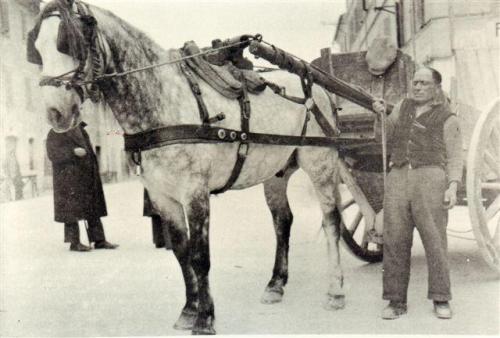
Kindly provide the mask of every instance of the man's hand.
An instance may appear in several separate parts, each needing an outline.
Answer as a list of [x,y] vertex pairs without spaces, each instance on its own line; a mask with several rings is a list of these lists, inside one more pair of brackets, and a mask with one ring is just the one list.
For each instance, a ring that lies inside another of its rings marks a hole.
[[74,154],[79,157],[83,157],[86,156],[87,153],[85,149],[83,148],[78,147],[74,149]]
[[454,182],[451,182],[448,188],[445,192],[444,195],[444,199],[443,204],[444,202],[444,208],[449,209],[453,208],[456,205],[457,201],[457,186],[458,186],[457,182],[453,181]]
[[373,101],[372,106],[372,108],[377,115],[378,116],[384,114],[385,116],[386,112],[386,105],[385,101],[381,98],[377,98]]

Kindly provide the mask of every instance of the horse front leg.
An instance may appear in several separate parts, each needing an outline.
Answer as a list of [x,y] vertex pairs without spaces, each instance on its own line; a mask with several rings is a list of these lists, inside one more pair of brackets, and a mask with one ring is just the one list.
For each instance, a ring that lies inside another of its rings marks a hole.
[[191,263],[197,278],[198,292],[198,310],[195,324],[192,330],[192,334],[215,334],[215,317],[213,300],[210,293],[209,282],[210,259],[209,240],[209,222],[210,206],[209,199],[210,197],[208,192],[201,192],[194,195],[186,207],[187,217],[189,223],[190,237],[190,249]]
[[295,170],[287,170],[282,177],[274,177],[264,183],[264,189],[266,202],[272,214],[277,244],[276,249],[275,260],[272,277],[267,285],[260,301],[265,304],[269,304],[281,302],[284,294],[284,288],[288,279],[288,264],[289,242],[290,232],[293,219],[293,215],[290,208],[286,192],[289,179]]
[[178,319],[174,325],[174,329],[181,330],[192,330],[198,311],[198,290],[197,279],[191,262],[188,233],[185,220],[185,215],[181,204],[173,200],[167,199],[158,204],[162,214],[162,224],[168,228],[163,230],[167,230],[171,238],[173,252],[179,263],[183,276],[185,287],[186,302]]

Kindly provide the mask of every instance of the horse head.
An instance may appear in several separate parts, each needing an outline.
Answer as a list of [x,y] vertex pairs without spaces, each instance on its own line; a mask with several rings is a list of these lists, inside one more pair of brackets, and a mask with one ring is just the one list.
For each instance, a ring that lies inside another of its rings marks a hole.
[[48,121],[56,131],[60,132],[71,129],[79,123],[80,117],[80,105],[86,97],[90,97],[95,101],[97,97],[95,87],[90,79],[105,68],[105,57],[100,52],[104,45],[96,46],[96,21],[85,9],[83,5],[72,0],[54,0],[46,5],[40,13],[35,27],[29,32],[27,42],[28,61],[41,66],[41,78],[40,85]]

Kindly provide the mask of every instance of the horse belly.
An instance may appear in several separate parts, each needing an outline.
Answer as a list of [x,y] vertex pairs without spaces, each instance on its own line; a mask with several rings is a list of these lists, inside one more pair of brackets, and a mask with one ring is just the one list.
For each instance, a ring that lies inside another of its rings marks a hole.
[[297,148],[294,146],[281,146],[263,145],[249,144],[249,151],[239,176],[232,188],[233,189],[242,189],[259,184],[267,180],[284,168],[293,152]]

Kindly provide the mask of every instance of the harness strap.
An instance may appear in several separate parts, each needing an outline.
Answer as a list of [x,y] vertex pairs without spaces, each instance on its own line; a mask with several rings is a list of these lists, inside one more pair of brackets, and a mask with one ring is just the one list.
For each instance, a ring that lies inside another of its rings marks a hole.
[[[337,134],[335,130],[320,110],[319,108],[314,101],[313,101],[310,107],[306,108],[310,111],[311,111],[316,120],[316,121],[325,135],[325,136],[330,137],[334,136]],[[306,101],[306,107],[307,105],[308,101],[307,103]]]
[[325,136],[330,137],[337,135],[336,131],[331,125],[328,121],[315,102],[312,97],[312,89],[313,81],[312,70],[310,66],[304,62],[304,68],[306,69],[306,73],[301,77],[301,83],[303,91],[305,96],[305,100],[304,104],[307,110],[312,113]]
[[274,93],[288,100],[298,104],[304,104],[306,100],[303,98],[298,97],[289,95],[286,94],[286,88],[284,87],[268,81],[265,81],[266,85],[273,90]]
[[209,114],[206,106],[202,97],[200,88],[198,82],[193,73],[189,69],[185,62],[181,62],[179,65],[181,70],[185,76],[190,86],[190,88],[197,102],[199,112],[201,121],[203,125],[209,125]]
[[224,186],[211,192],[213,194],[218,194],[226,191],[231,188],[236,181],[240,174],[246,159],[248,153],[249,147],[248,140],[245,135],[249,134],[249,127],[251,108],[244,76],[241,73],[240,79],[242,86],[242,93],[238,99],[240,105],[241,121],[241,135],[237,153],[237,158],[234,166],[230,176],[228,180]]
[[297,146],[346,147],[352,148],[358,146],[365,145],[369,142],[374,142],[374,139],[362,139],[353,136],[349,137],[344,136],[322,137],[308,136],[310,137],[257,133],[250,132],[246,133],[239,130],[201,125],[180,125],[159,128],[135,134],[125,134],[125,151],[136,152],[152,149],[159,147],[175,144],[214,143],[214,144],[225,143],[231,143],[245,141],[249,143],[272,145]]

